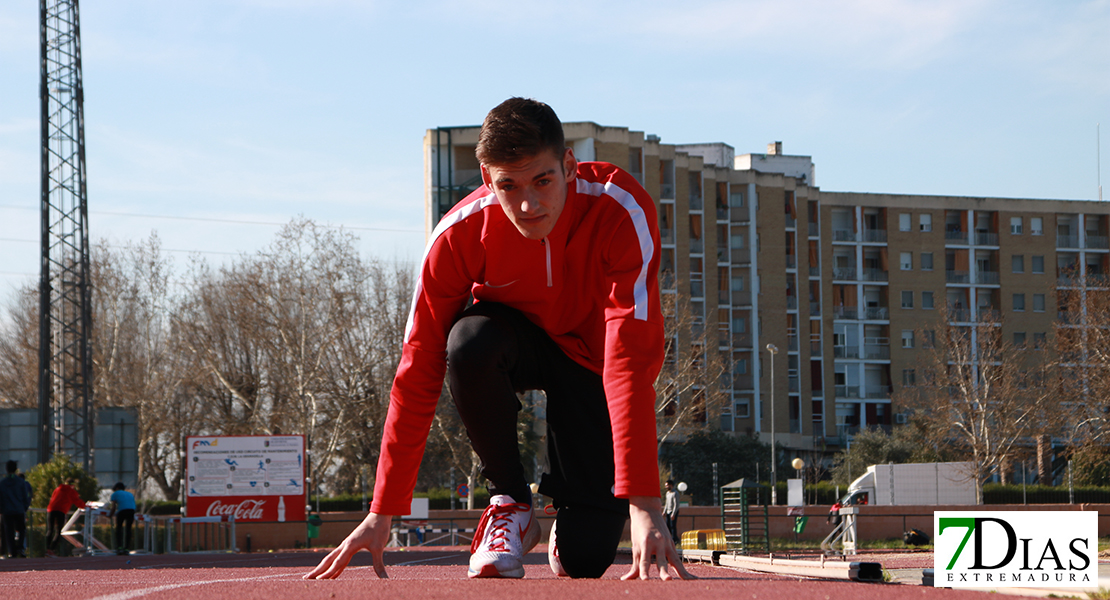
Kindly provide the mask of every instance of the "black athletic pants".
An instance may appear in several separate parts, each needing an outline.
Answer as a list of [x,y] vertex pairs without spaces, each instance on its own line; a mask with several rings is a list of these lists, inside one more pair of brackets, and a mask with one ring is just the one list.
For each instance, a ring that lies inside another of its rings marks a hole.
[[517,437],[517,412],[522,408],[515,393],[530,390],[543,390],[547,398],[547,432],[550,472],[543,475],[540,492],[551,497],[558,512],[556,519],[560,561],[570,577],[600,577],[613,562],[628,514],[628,501],[613,497],[614,467],[611,425],[601,377],[570,359],[543,330],[518,311],[498,303],[480,302],[467,309],[453,326],[448,341],[448,384],[473,448],[481,460],[482,474],[490,481],[490,495],[507,494],[519,502],[530,503],[531,496],[520,459]]
[[48,511],[48,517],[47,540],[47,549],[51,551],[56,551],[66,519],[66,513],[61,511]]
[[0,528],[2,528],[5,541],[7,556],[11,558],[24,556],[23,545],[24,539],[26,535],[25,514],[5,514],[0,517]]
[[118,510],[115,517],[116,524],[115,541],[117,550],[130,550],[132,543],[132,528],[134,521],[135,509]]

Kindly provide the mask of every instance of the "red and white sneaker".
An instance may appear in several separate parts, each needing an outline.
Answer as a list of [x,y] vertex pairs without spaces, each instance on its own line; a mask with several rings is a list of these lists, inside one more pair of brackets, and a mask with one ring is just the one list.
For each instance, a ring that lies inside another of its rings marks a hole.
[[556,528],[557,520],[552,522],[548,546],[548,557],[549,565],[554,574],[560,577],[569,577],[568,573],[563,568],[560,560],[556,540]]
[[472,542],[468,576],[472,578],[483,577],[520,578],[524,577],[523,556],[538,544],[540,534],[540,527],[533,517],[533,511],[531,505],[516,503],[509,495],[498,495],[491,498],[490,505],[483,514]]

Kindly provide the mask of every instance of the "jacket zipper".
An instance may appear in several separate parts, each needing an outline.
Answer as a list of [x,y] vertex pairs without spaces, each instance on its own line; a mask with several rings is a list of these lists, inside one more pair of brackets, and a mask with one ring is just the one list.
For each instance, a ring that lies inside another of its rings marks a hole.
[[546,251],[547,284],[547,287],[553,287],[553,277],[552,270],[551,249],[546,237],[545,237],[542,241]]

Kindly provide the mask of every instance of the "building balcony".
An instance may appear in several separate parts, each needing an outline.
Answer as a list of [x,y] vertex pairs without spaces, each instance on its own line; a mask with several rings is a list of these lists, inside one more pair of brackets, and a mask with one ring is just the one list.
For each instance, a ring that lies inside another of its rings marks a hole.
[[787,310],[797,310],[798,306],[797,296],[786,296],[786,306]]
[[731,303],[733,307],[751,306],[752,303],[750,291],[746,290],[731,291]]
[[945,235],[946,244],[955,245],[968,245],[968,236],[967,232],[959,230],[946,230]]
[[791,376],[787,378],[788,388],[788,393],[799,393],[800,389],[800,378],[797,376]]
[[998,285],[1000,280],[999,272],[995,271],[988,271],[980,270],[976,272],[975,280],[977,284],[984,285]]
[[834,354],[834,358],[841,359],[859,359],[860,355],[859,346],[833,346]]
[[867,360],[890,360],[890,348],[889,344],[865,344],[864,349],[863,358]]
[[674,229],[672,228],[661,228],[660,231],[661,244],[674,244],[675,240]]
[[730,209],[727,207],[717,207],[716,212],[716,217],[718,221],[728,221],[730,217]]
[[875,282],[888,282],[888,272],[880,269],[863,269],[861,272],[860,281]]
[[754,379],[752,375],[744,374],[746,375],[733,375],[733,389],[742,391],[745,390],[750,390],[754,389]]
[[730,253],[727,247],[718,246],[716,250],[717,262],[719,264],[729,264],[730,260]]
[[792,335],[787,337],[787,348],[788,352],[799,352],[799,341],[798,336]]
[[834,391],[836,399],[860,399],[860,386],[836,385]]
[[731,300],[731,292],[728,290],[718,290],[717,302],[719,306],[726,306],[730,304]]
[[704,251],[704,243],[703,239],[697,238],[691,238],[689,242],[689,249],[692,254],[702,254]]
[[691,193],[689,199],[689,204],[690,210],[699,211],[703,209],[703,197],[698,193]]
[[819,224],[815,223],[808,223],[808,237],[815,237],[819,236]]
[[810,306],[809,310],[809,314],[813,316],[820,315],[821,313],[821,303],[814,301],[810,301],[809,306]]
[[823,346],[821,342],[810,342],[810,357],[821,357],[823,353],[822,346]]
[[970,275],[969,271],[946,270],[946,282],[950,284],[970,284]]
[[785,229],[795,229],[797,225],[797,221],[796,218],[786,213],[785,218]]
[[833,242],[858,242],[856,233],[852,230],[833,229]]
[[1057,243],[1056,245],[1058,249],[1079,249],[1078,235],[1057,235]]
[[738,349],[751,348],[753,343],[751,333],[732,333],[732,348]]
[[751,252],[749,248],[746,247],[742,248],[733,248],[731,251],[731,258],[732,264],[739,265],[750,265],[751,261]]
[[785,260],[787,269],[797,269],[797,255],[786,255]]
[[885,243],[887,240],[887,231],[884,229],[864,229],[861,233],[861,242],[878,243]]
[[999,246],[999,237],[997,233],[985,232],[975,232],[975,245],[980,246]]
[[675,199],[675,187],[673,183],[661,183],[660,188],[660,195],[661,199]]
[[888,307],[864,307],[860,312],[862,320],[889,320],[889,311]]
[[833,280],[850,281],[856,281],[856,269],[853,267],[841,267],[839,268],[833,268]]
[[858,308],[854,306],[845,306],[834,306],[834,319],[843,320],[858,320]]
[[885,386],[881,385],[870,385],[863,388],[862,393],[863,391],[862,397],[868,399],[883,399],[890,398],[892,391],[892,387],[888,385]]
[[730,222],[738,224],[748,224],[750,221],[750,214],[747,207],[739,207],[735,206],[729,208],[729,216]]
[[809,278],[819,278],[821,274],[820,271],[820,267],[811,265],[809,268]]
[[1085,238],[1085,247],[1088,249],[1110,249],[1110,237],[1105,236],[1091,235],[1088,234]]
[[674,290],[676,286],[676,281],[675,277],[673,273],[668,271],[664,271],[660,276],[660,285],[661,289],[666,290]]

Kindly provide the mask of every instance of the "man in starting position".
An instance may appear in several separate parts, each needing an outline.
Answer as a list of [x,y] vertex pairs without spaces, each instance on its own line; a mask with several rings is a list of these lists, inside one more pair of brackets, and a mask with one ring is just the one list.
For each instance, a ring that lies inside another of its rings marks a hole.
[[433,232],[421,266],[385,427],[370,515],[305,578],[337,578],[357,550],[370,550],[378,576],[386,577],[382,553],[389,539],[391,516],[408,514],[417,474],[444,376],[489,485],[491,500],[474,537],[469,577],[523,577],[523,556],[538,543],[540,535],[517,445],[518,391],[543,390],[547,397],[547,430],[551,472],[543,475],[539,491],[552,498],[557,515],[549,543],[549,563],[557,575],[600,577],[613,562],[626,520],[630,518],[634,565],[624,578],[646,578],[655,559],[662,579],[671,579],[668,563],[682,578],[690,578],[676,553],[662,515],[659,495],[653,384],[663,361],[663,324],[657,278],[660,242],[654,201],[631,175],[608,163],[579,163],[564,141],[562,125],[549,105],[513,97],[492,110],[483,123],[476,151],[484,184],[446,214]]

